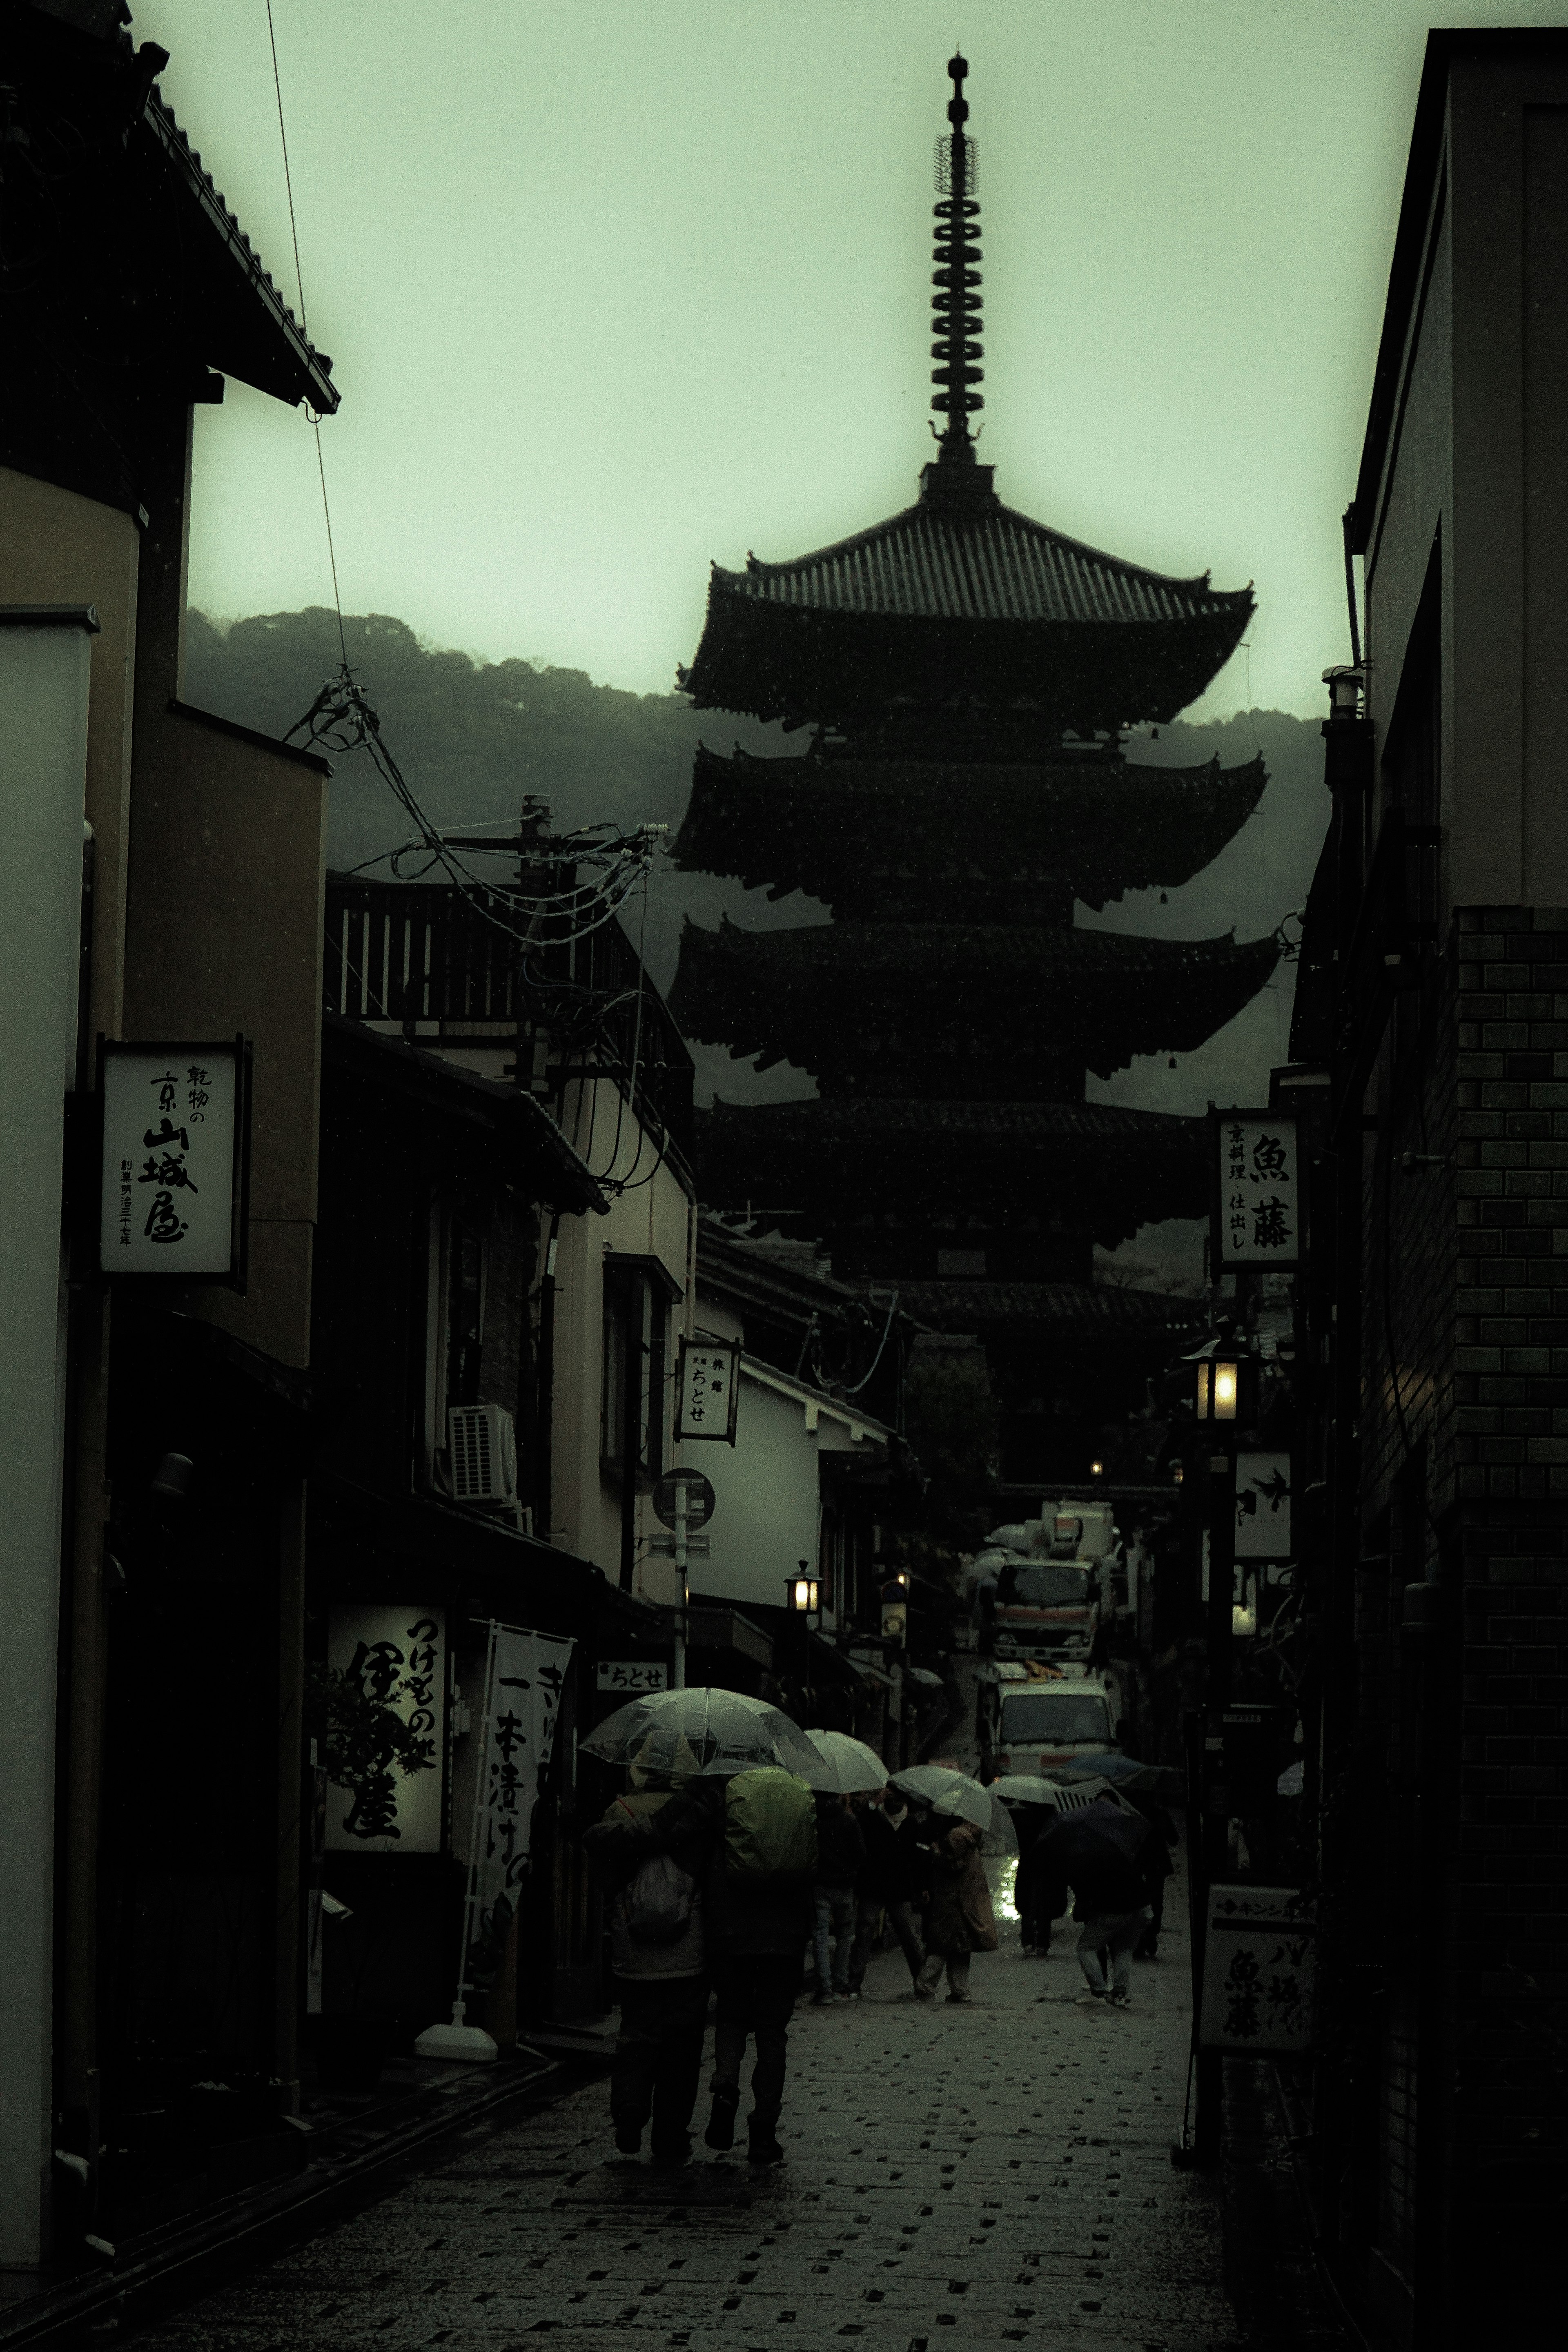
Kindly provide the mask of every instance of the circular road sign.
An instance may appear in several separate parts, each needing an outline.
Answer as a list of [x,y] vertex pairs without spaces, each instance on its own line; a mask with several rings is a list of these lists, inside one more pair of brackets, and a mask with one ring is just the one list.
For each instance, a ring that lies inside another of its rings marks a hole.
[[681,1487],[685,1489],[687,1526],[690,1531],[702,1528],[712,1516],[716,1501],[715,1490],[708,1477],[699,1470],[679,1467],[664,1474],[654,1487],[651,1499],[655,1514],[665,1527],[674,1528],[677,1513],[677,1497]]

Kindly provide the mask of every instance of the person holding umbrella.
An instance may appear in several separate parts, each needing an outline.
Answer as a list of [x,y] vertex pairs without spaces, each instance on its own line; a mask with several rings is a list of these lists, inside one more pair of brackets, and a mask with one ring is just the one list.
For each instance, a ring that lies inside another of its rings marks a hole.
[[1079,1811],[1059,1817],[1040,1841],[1040,1861],[1058,1887],[1070,1884],[1075,1896],[1073,1916],[1081,1928],[1077,1951],[1088,1989],[1079,2000],[1126,2008],[1130,2000],[1132,1953],[1150,1915],[1147,1853],[1151,1833],[1148,1823],[1134,1811],[1108,1793]]
[[982,1860],[983,1852],[1016,1852],[1016,1837],[1006,1807],[985,1789],[953,1767],[915,1766],[892,1777],[890,1786],[932,1808],[918,1852],[923,1863],[927,1900],[924,1927],[927,1956],[913,1982],[917,1999],[932,1999],[945,1966],[949,1984],[948,2001],[957,2003],[969,2000],[970,1956],[998,1948],[995,1922]]
[[784,2158],[776,2136],[785,2079],[787,2026],[804,1980],[804,1948],[813,1926],[812,1889],[817,1860],[812,1783],[826,1778],[822,1757],[805,1734],[776,1708],[738,1694],[699,1688],[644,1695],[597,1727],[582,1748],[608,1760],[652,1763],[685,1757],[690,1783],[658,1812],[642,1816],[616,1834],[644,1841],[640,1850],[681,1860],[700,1885],[705,1948],[718,2000],[711,2111],[706,2145],[722,2152],[733,2144],[742,2066],[748,2039],[756,2045],[748,2152],[753,2164],[774,2164]]

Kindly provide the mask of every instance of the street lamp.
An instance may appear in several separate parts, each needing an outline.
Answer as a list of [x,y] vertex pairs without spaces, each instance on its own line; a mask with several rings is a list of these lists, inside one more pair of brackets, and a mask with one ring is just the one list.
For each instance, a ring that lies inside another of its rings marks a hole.
[[1196,1360],[1195,1407],[1197,1420],[1233,1424],[1249,1419],[1251,1360],[1236,1350],[1221,1351],[1216,1341]]
[[805,1573],[807,1563],[804,1560],[799,1563],[800,1574],[786,1579],[786,1602],[790,1611],[809,1616],[819,1612],[819,1580]]

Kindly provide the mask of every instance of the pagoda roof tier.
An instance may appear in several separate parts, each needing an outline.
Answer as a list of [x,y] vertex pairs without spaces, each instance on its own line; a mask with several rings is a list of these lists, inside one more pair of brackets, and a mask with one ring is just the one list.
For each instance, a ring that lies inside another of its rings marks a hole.
[[847,726],[891,708],[1037,709],[1047,719],[1084,731],[1169,719],[1202,692],[1236,647],[1255,608],[1251,590],[1215,591],[1205,575],[1176,580],[1101,552],[1004,506],[990,487],[993,468],[944,457],[925,470],[920,501],[883,523],[795,560],[770,564],[750,556],[743,573],[713,567],[705,627],[693,664],[679,678],[698,707]]
[[1089,1284],[1015,1282],[953,1279],[898,1284],[899,1307],[917,1320],[942,1331],[996,1333],[1023,1327],[1044,1328],[1055,1338],[1124,1341],[1138,1335],[1177,1339],[1205,1326],[1205,1302],[1162,1293]]
[[1073,896],[1097,909],[1131,888],[1183,884],[1208,865],[1257,808],[1268,778],[1261,756],[1238,768],[1152,766],[1110,758],[1024,764],[935,761],[756,757],[738,750],[730,759],[700,746],[689,804],[672,852],[682,870],[731,875],[776,898],[800,889],[846,918],[862,917],[954,890],[979,905],[990,893],[1014,919],[1058,920]]
[[1242,1009],[1271,976],[1281,949],[1275,936],[1238,944],[1232,937],[1190,941],[1147,939],[1111,931],[990,924],[836,923],[752,933],[724,920],[714,931],[686,921],[669,1006],[683,1033],[772,1064],[784,1059],[814,1075],[826,1094],[1062,1097],[1066,1070],[1086,1067],[1105,1077],[1140,1054],[1194,1050]]
[[700,1179],[704,1197],[726,1205],[758,1197],[761,1189],[788,1201],[826,1232],[868,1201],[909,1220],[959,1215],[973,1225],[1006,1223],[1026,1201],[1032,1213],[1061,1223],[1111,1248],[1147,1223],[1171,1217],[1203,1217],[1209,1207],[1208,1125],[1203,1118],[1077,1102],[978,1101],[841,1096],[762,1105],[715,1104],[699,1125]]

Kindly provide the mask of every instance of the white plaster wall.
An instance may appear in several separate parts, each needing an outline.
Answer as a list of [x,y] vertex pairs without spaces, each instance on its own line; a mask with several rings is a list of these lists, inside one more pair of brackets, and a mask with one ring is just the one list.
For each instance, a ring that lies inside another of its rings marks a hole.
[[693,1561],[689,1580],[695,1595],[783,1606],[787,1580],[804,1558],[816,1573],[820,1513],[817,1437],[806,1429],[804,1402],[781,1394],[747,1375],[743,1368],[735,1447],[713,1444],[689,1447],[687,1457],[706,1472],[717,1493],[707,1560]]
[[0,1581],[5,1596],[7,1699],[0,1719],[0,2266],[29,2267],[41,2260],[50,2149],[56,1664],[63,1482],[65,1326],[60,1242],[64,1097],[74,1073],[91,639],[81,626],[0,625],[0,1144],[7,1174],[7,1223],[0,1266]]

